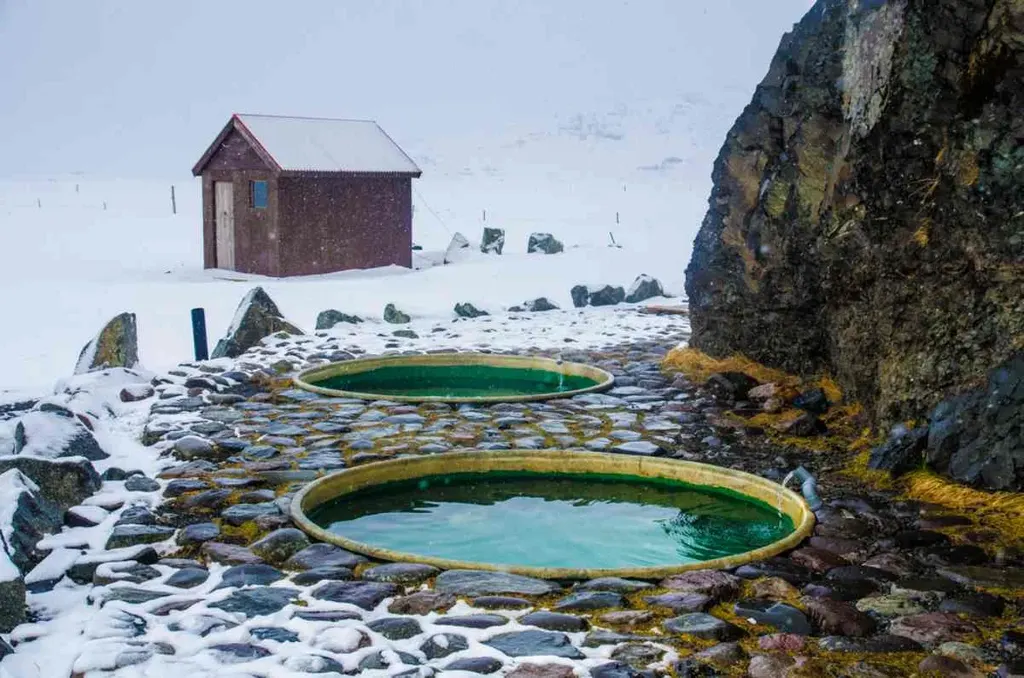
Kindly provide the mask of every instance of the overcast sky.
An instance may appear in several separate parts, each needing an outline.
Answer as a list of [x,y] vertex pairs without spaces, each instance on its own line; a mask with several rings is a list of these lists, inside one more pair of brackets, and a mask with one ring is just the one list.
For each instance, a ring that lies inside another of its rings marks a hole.
[[78,171],[113,176],[171,176],[185,174],[233,111],[376,119],[400,142],[439,140],[465,133],[488,134],[511,124],[549,124],[554,117],[605,110],[615,104],[698,91],[713,99],[716,90],[750,90],[763,76],[781,36],[812,4],[807,0],[276,0],[0,0],[0,176],[34,176]]

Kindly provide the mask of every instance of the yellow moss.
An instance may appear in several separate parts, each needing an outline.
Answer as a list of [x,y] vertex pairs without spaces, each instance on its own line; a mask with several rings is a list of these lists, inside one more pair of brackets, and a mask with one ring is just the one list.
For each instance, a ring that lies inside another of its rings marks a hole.
[[902,478],[907,498],[937,504],[961,513],[970,515],[979,522],[997,531],[1006,543],[1024,546],[1024,493],[988,492],[961,485],[926,471],[917,471]]
[[[842,475],[857,481],[867,487],[883,490],[893,490],[895,486],[892,476],[889,472],[870,469],[868,463],[872,445],[868,444],[866,448],[862,448],[845,468],[840,471]],[[863,445],[863,439],[858,439],[854,444]]]
[[921,247],[927,246],[929,242],[929,226],[924,222],[913,234],[913,240]]
[[218,520],[221,531],[221,535],[224,541],[231,543],[231,542],[247,546],[262,537],[266,533],[253,521],[248,521],[239,526],[234,526]]
[[960,184],[966,187],[970,187],[977,183],[980,176],[980,169],[978,164],[976,155],[965,151],[961,154],[958,166],[958,180]]
[[825,394],[830,403],[841,403],[843,399],[843,394],[841,389],[837,383],[830,377],[826,375],[819,379],[817,384]]
[[763,383],[774,383],[786,386],[794,386],[802,382],[799,378],[759,364],[740,354],[720,360],[713,358],[694,348],[677,348],[670,352],[663,361],[663,368],[681,373],[696,383],[704,383],[713,373],[724,372],[741,372]]

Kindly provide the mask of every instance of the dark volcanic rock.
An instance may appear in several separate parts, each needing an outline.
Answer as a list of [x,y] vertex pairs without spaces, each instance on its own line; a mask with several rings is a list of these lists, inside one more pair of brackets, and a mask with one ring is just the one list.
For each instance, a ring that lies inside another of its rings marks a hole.
[[456,660],[445,666],[444,671],[464,671],[483,675],[494,673],[501,669],[503,665],[502,661],[489,657],[468,657]]
[[300,530],[293,528],[284,528],[273,531],[248,547],[257,555],[267,562],[277,565],[281,564],[310,545],[308,537]]
[[266,564],[243,564],[231,567],[224,571],[221,582],[218,588],[252,586],[252,585],[265,586],[280,580],[285,576],[282,572]]
[[889,471],[896,476],[921,468],[924,460],[924,451],[927,445],[928,433],[928,427],[919,427],[908,431],[902,427],[898,427],[886,443],[872,450],[869,460],[869,468]]
[[571,594],[555,603],[554,609],[560,611],[587,611],[608,608],[617,608],[622,607],[627,603],[621,594],[608,591],[581,591]]
[[538,610],[527,614],[518,619],[518,623],[528,626],[534,626],[542,629],[554,631],[573,632],[586,631],[590,626],[585,619],[573,615],[542,610]]
[[465,637],[458,635],[445,633],[443,634],[437,634],[429,638],[420,646],[420,650],[428,660],[436,659],[445,657],[456,652],[468,649],[468,643]]
[[315,543],[294,554],[284,563],[283,568],[291,570],[306,570],[318,567],[333,566],[339,566],[349,568],[353,568],[367,560],[364,556],[351,553],[331,544],[321,543]]
[[298,597],[299,592],[295,589],[275,587],[250,587],[233,591],[227,598],[210,604],[209,607],[223,610],[229,612],[239,612],[248,617],[271,614],[280,610]]
[[354,315],[350,315],[333,309],[329,309],[319,313],[316,320],[315,330],[324,330],[329,329],[341,323],[354,324],[363,323],[362,318]]
[[455,626],[465,628],[474,628],[481,629],[490,628],[507,624],[509,620],[503,616],[495,614],[475,614],[471,615],[444,615],[434,620],[434,624],[445,626]]
[[389,563],[370,568],[364,571],[361,576],[364,579],[371,581],[411,584],[419,583],[439,573],[438,568],[429,565],[413,563]]
[[536,656],[553,656],[574,659],[582,659],[584,655],[576,648],[572,644],[566,634],[555,632],[527,630],[518,632],[499,634],[491,638],[483,643],[496,649],[511,657]]
[[238,307],[233,321],[227,335],[219,341],[211,354],[211,358],[230,357],[237,357],[260,342],[263,338],[279,332],[302,335],[302,331],[284,319],[280,311],[276,305],[261,287],[255,287],[243,298]]
[[401,640],[410,638],[422,633],[422,629],[418,621],[409,617],[386,617],[372,621],[368,625],[369,629],[381,635],[389,640]]
[[475,570],[448,570],[438,575],[435,585],[436,590],[443,593],[470,596],[481,596],[497,594],[541,595],[559,591],[561,587],[551,582],[507,573]]
[[732,624],[705,613],[691,613],[666,620],[663,625],[667,632],[688,635],[708,640],[725,641],[735,640],[744,636],[745,632],[740,628]]
[[[949,393],[963,390],[1018,351],[1024,331],[1024,281],[1018,272],[1024,249],[1018,196],[1024,183],[1024,151],[1020,145],[1019,112],[1024,104],[1024,81],[1015,70],[1024,50],[1019,6],[1014,0],[903,2],[819,0],[784,39],[753,99],[731,129],[715,165],[710,209],[697,236],[686,279],[694,346],[718,358],[740,353],[757,361],[797,374],[834,374],[850,399],[864,403],[872,420],[885,425],[923,417]],[[930,440],[928,456],[933,465],[971,483],[1004,489],[1024,487],[1024,447],[1020,440],[1023,389],[1003,387],[992,409],[957,403],[931,421],[963,421],[960,432]],[[1024,369],[1008,366],[996,380],[1009,387]]]
[[398,589],[395,585],[383,583],[355,581],[331,581],[321,585],[312,591],[312,597],[332,602],[352,604],[367,610],[372,610],[383,600],[396,594]]

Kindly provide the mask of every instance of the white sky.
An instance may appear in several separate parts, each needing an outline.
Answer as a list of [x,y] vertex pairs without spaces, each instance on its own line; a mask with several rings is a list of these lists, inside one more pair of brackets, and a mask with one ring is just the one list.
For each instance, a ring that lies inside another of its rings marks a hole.
[[553,117],[606,110],[619,103],[698,92],[713,100],[716,91],[751,91],[766,71],[781,36],[810,7],[810,0],[291,0],[0,0],[0,176],[35,176],[78,171],[111,176],[184,176],[233,111],[376,119],[401,144],[494,134],[511,124],[549,126]]

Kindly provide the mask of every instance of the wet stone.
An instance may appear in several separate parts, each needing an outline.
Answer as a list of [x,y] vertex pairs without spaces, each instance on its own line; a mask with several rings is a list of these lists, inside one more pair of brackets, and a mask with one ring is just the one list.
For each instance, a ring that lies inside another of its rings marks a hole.
[[257,640],[266,641],[272,641],[284,643],[299,642],[299,635],[293,631],[279,627],[256,627],[249,629],[250,636]]
[[824,599],[804,598],[802,602],[808,614],[822,634],[836,636],[852,636],[859,637],[869,635],[874,632],[876,626],[873,619],[850,603],[846,602]]
[[574,591],[609,591],[626,594],[654,587],[650,584],[645,582],[614,577],[604,577],[586,581],[574,587]]
[[249,521],[266,516],[273,516],[280,515],[280,510],[276,503],[272,502],[265,502],[254,504],[236,504],[227,508],[221,512],[221,518],[230,525],[238,527]]
[[790,554],[790,559],[797,564],[818,573],[823,573],[829,570],[849,564],[846,560],[839,555],[827,550],[811,547],[803,547]]
[[295,554],[310,546],[309,538],[300,530],[293,528],[283,528],[274,531],[252,544],[248,547],[258,556],[268,562],[276,565],[283,563]]
[[772,626],[781,631],[801,635],[809,635],[812,631],[811,626],[805,615],[799,610],[792,606],[784,603],[762,600],[743,600],[734,605],[734,614],[745,618],[754,619],[756,623]]
[[164,583],[169,586],[180,588],[191,588],[203,584],[208,579],[209,575],[208,571],[204,569],[194,568],[184,568],[178,570],[171,575]]
[[617,445],[612,448],[612,452],[623,454],[642,456],[663,456],[668,453],[664,448],[650,441],[638,440],[639,441],[628,442]]
[[1003,568],[976,566],[952,566],[938,569],[938,574],[960,584],[971,586],[986,588],[1020,590],[1024,589],[1024,568],[1007,567]]
[[1005,601],[1000,597],[981,592],[969,592],[953,598],[948,598],[942,601],[939,607],[939,611],[979,618],[996,617],[1001,616],[1005,609]]
[[311,592],[312,597],[321,600],[326,600],[331,602],[352,604],[367,610],[372,610],[386,598],[394,596],[398,590],[395,585],[383,583],[358,581],[344,582],[333,581],[322,584]]
[[490,657],[466,657],[454,661],[444,667],[444,671],[462,671],[484,675],[495,673],[503,667],[503,663],[498,659]]
[[803,650],[806,644],[807,640],[804,635],[800,635],[785,633],[777,633],[760,636],[758,639],[758,647],[763,650],[772,651],[781,651],[787,653],[798,653]]
[[442,658],[460,651],[468,649],[468,643],[465,637],[453,634],[443,633],[429,637],[420,647],[420,650],[428,660],[432,660]]
[[612,651],[611,659],[623,662],[637,669],[643,669],[648,665],[660,661],[664,656],[666,651],[653,645],[642,643],[627,643],[616,648]]
[[701,593],[670,593],[644,598],[645,602],[655,607],[666,607],[676,614],[706,611],[714,602],[714,597]]
[[225,630],[234,628],[238,625],[231,621],[208,615],[201,615],[193,616],[189,615],[181,618],[181,619],[168,625],[168,629],[175,632],[186,632],[201,637],[206,637],[213,633],[218,633]]
[[898,618],[890,624],[889,632],[894,635],[904,637],[925,645],[932,645],[949,641],[960,640],[965,636],[977,632],[977,627],[973,624],[961,619],[954,614],[942,612],[932,612]]
[[558,585],[548,581],[508,573],[472,570],[449,570],[439,574],[435,582],[435,589],[440,592],[468,596],[482,596],[499,594],[544,595],[562,590]]
[[318,583],[322,581],[345,581],[353,579],[353,573],[350,569],[338,566],[326,566],[303,571],[292,577],[292,581],[298,585],[307,586]]
[[783,579],[796,586],[801,586],[810,582],[814,577],[814,573],[809,569],[787,559],[776,557],[742,566],[736,570],[735,576],[745,579],[756,579],[764,577],[777,577]]
[[164,497],[169,498],[174,498],[186,493],[199,491],[207,488],[209,484],[205,481],[196,479],[184,478],[170,480],[164,490]]
[[373,631],[392,641],[408,639],[422,633],[422,629],[418,621],[409,617],[386,617],[372,621],[368,624],[368,628]]
[[252,445],[241,450],[241,455],[247,459],[260,460],[265,460],[273,458],[279,454],[276,448],[269,445]]
[[175,532],[173,528],[151,525],[119,525],[114,528],[104,547],[108,550],[138,545],[151,544],[167,540],[173,536]]
[[[602,624],[633,626],[637,626],[649,623],[655,617],[650,611],[634,610],[620,610],[606,613],[602,615],[599,620]],[[564,629],[552,629],[555,630],[566,630]]]
[[698,570],[675,575],[667,578],[661,582],[661,586],[672,590],[688,593],[698,593],[707,595],[714,599],[733,596],[738,593],[741,582],[739,578],[725,572],[714,570]]
[[572,644],[566,634],[555,632],[529,630],[525,631],[498,634],[483,643],[511,657],[536,656],[548,656],[563,657],[571,659],[581,659],[585,656],[576,648]]
[[466,628],[485,629],[507,624],[509,620],[504,616],[493,614],[474,614],[472,615],[448,615],[439,617],[433,621],[436,625],[447,626],[454,626]]
[[261,586],[235,590],[227,598],[208,604],[210,608],[219,609],[229,612],[237,612],[249,617],[272,614],[279,611],[298,597],[299,593],[297,589],[278,587]]
[[356,612],[348,610],[306,610],[300,609],[295,612],[293,616],[295,618],[315,622],[331,623],[340,621],[357,620],[362,618],[360,614]]
[[114,526],[127,525],[157,525],[157,517],[148,507],[141,505],[130,506],[123,510]]
[[156,481],[150,478],[140,475],[136,475],[128,478],[125,482],[125,488],[127,491],[140,492],[154,492],[160,490],[160,484]]
[[111,602],[118,601],[130,604],[140,604],[171,595],[167,592],[163,592],[128,586],[113,586],[103,590],[99,595],[102,601],[101,606]]
[[[626,663],[619,661],[613,661],[602,664],[591,669],[590,674],[591,678],[643,678],[645,674]],[[677,671],[676,675],[685,675]],[[569,676],[575,676],[570,673]]]
[[743,630],[732,624],[705,613],[691,613],[666,620],[663,624],[666,631],[677,634],[690,635],[707,640],[726,641],[735,640],[745,635]]
[[242,663],[270,656],[271,652],[265,648],[251,644],[235,643],[228,643],[211,646],[209,649],[217,655],[218,659],[221,663]]
[[371,581],[410,584],[416,584],[435,576],[441,571],[437,568],[429,565],[412,563],[390,563],[369,568],[362,573],[361,577],[366,580]]
[[388,605],[388,611],[395,614],[425,615],[432,611],[448,608],[455,604],[456,600],[455,596],[431,591],[418,591],[409,595],[396,598]]
[[611,591],[582,591],[568,595],[554,604],[554,609],[560,611],[585,611],[609,608],[620,608],[626,606],[626,601],[622,595]]
[[918,614],[926,611],[937,601],[932,601],[932,605],[922,596],[915,595],[909,592],[900,592],[866,597],[857,601],[855,605],[858,610],[874,614],[881,617],[893,617]]
[[585,619],[572,615],[541,610],[526,614],[517,621],[526,626],[532,626],[551,631],[574,632],[586,631],[590,626]]
[[221,582],[217,588],[252,586],[265,586],[284,578],[284,573],[266,564],[244,564],[231,567],[224,571]]
[[262,559],[254,554],[247,548],[240,546],[212,541],[203,544],[201,551],[202,555],[211,561],[231,565],[263,563]]
[[823,650],[831,652],[858,653],[885,653],[908,652],[920,652],[922,648],[920,644],[908,638],[887,634],[883,634],[866,638],[855,638],[840,636],[827,636],[819,640],[819,645]]
[[209,489],[198,493],[184,499],[182,504],[185,509],[199,509],[218,510],[225,506],[231,495],[231,491],[226,489]]
[[472,600],[473,606],[484,609],[506,609],[513,610],[531,607],[533,603],[526,599],[506,596],[481,596]]
[[187,526],[180,531],[176,539],[177,543],[183,546],[199,544],[216,539],[220,534],[220,529],[215,523],[210,522],[206,523],[198,523]]
[[739,663],[747,659],[747,654],[739,644],[734,642],[728,642],[726,643],[720,643],[694,655],[697,659],[717,667],[725,668]]

